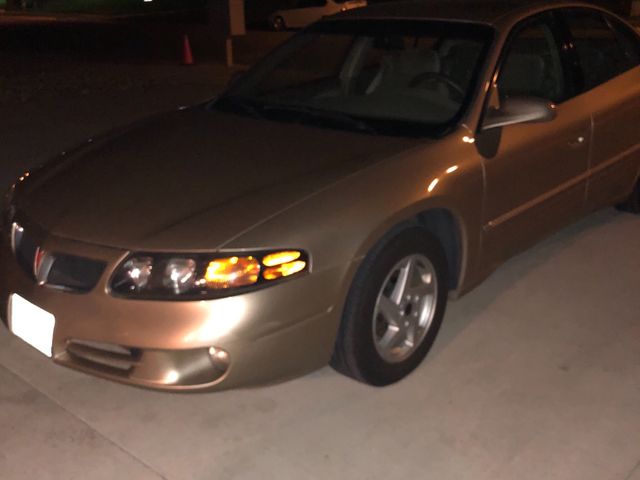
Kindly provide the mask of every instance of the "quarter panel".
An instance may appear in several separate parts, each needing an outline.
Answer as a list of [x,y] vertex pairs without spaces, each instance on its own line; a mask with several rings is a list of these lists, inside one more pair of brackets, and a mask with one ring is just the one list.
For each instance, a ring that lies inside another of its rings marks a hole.
[[588,187],[588,203],[591,210],[609,205],[628,196],[637,181],[640,168],[640,66],[632,70],[584,94],[585,99],[593,110],[594,136],[593,150]]

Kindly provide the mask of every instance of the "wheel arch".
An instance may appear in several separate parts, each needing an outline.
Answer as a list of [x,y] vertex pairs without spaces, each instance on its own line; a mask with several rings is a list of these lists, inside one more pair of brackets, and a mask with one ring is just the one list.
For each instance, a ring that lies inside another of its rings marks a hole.
[[384,247],[387,242],[404,230],[413,227],[423,228],[436,238],[442,247],[446,257],[450,290],[457,290],[462,283],[468,250],[463,219],[455,210],[449,207],[433,205],[428,207],[423,206],[414,207],[395,215],[378,229],[361,248],[359,258],[363,258],[372,253]]
[[463,249],[461,226],[455,216],[450,210],[443,208],[433,208],[421,212],[416,215],[416,220],[418,224],[434,236],[443,248],[447,262],[449,285],[449,290],[454,290],[458,288],[462,271]]

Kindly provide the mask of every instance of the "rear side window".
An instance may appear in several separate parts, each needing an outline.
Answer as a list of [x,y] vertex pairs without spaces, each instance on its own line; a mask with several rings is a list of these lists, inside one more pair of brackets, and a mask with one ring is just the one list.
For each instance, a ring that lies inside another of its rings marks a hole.
[[619,42],[624,51],[624,53],[632,67],[640,65],[640,37],[630,30],[628,26],[613,17],[606,17],[609,24],[614,30],[617,36]]
[[[613,30],[605,19],[599,12],[583,10],[573,10],[566,13],[566,19],[580,63],[584,81],[584,90],[587,91],[634,67],[638,64],[637,52],[634,54],[628,40],[625,42],[620,40],[619,33]],[[626,49],[624,43],[628,43]]]

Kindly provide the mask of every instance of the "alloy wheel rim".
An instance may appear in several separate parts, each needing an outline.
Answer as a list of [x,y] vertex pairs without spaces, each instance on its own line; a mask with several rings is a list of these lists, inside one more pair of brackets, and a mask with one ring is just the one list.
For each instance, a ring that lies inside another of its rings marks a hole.
[[422,343],[433,322],[436,308],[438,288],[436,272],[432,263],[425,255],[415,254],[404,258],[392,268],[383,283],[376,300],[373,317],[373,336],[375,348],[380,356],[388,363],[398,363],[404,361],[414,353]]

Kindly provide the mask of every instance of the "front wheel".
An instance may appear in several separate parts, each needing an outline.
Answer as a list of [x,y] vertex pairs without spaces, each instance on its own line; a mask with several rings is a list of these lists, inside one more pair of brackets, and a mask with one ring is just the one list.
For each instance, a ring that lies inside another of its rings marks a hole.
[[349,292],[331,364],[338,371],[365,383],[378,386],[388,385],[397,382],[413,371],[426,356],[436,337],[444,315],[448,290],[446,260],[441,246],[435,238],[423,229],[413,227],[403,231],[371,252],[364,261]]

